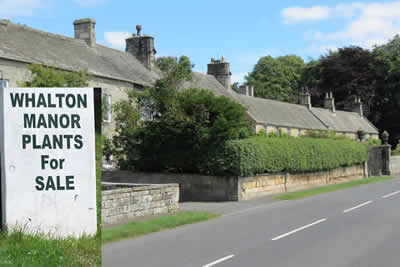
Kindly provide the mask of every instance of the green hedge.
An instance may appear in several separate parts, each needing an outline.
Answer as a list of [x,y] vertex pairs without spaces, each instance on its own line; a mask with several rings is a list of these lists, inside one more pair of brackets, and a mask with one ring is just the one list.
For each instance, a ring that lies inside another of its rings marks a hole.
[[368,157],[367,145],[361,143],[349,140],[334,140],[328,139],[267,137],[257,136],[251,138],[239,140],[228,141],[209,163],[209,170],[211,174],[218,175],[224,175],[245,176],[264,173],[269,173],[288,172],[293,173],[319,171],[328,170],[343,166],[349,166],[365,162]]

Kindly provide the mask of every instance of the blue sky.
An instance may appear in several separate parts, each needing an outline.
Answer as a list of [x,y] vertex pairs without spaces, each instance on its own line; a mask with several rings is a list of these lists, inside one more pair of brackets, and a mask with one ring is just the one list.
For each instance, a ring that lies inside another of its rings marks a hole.
[[205,72],[211,57],[217,58],[223,56],[231,63],[232,81],[243,81],[243,77],[251,70],[261,56],[271,55],[275,57],[280,55],[293,54],[300,56],[306,60],[310,58],[316,59],[330,49],[352,45],[370,48],[375,44],[385,43],[400,31],[400,1],[319,1],[205,0],[199,1],[177,0],[164,1],[160,0],[147,1],[139,0],[128,1],[118,0],[0,0],[0,17],[41,30],[73,37],[73,20],[90,17],[96,20],[96,38],[98,43],[124,50],[124,38],[134,33],[136,24],[143,25],[142,33],[154,36],[157,56],[188,56],[195,65],[195,70]]

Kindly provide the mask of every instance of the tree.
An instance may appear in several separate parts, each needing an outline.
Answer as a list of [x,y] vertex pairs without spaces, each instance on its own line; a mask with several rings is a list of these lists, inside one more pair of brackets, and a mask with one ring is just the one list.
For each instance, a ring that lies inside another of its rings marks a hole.
[[22,87],[88,87],[88,73],[87,68],[77,72],[58,70],[54,68],[48,67],[38,64],[32,64],[27,66],[28,70],[30,70],[32,76],[30,80],[21,82],[18,84]]
[[375,97],[376,101],[373,119],[379,129],[389,131],[390,142],[393,146],[397,145],[398,140],[400,140],[400,124],[399,120],[400,116],[400,36],[397,35],[386,44],[380,46],[376,46],[373,51],[373,55],[375,60],[373,65],[376,75],[376,86]]
[[373,65],[374,59],[370,51],[357,46],[352,46],[348,47],[340,48],[337,52],[331,53],[325,56],[321,56],[319,66],[320,79],[319,88],[321,94],[329,92],[333,92],[337,109],[346,110],[351,109],[353,103],[356,97],[360,97],[363,103],[364,114],[368,116],[373,108],[375,93],[375,73]]
[[212,155],[214,151],[228,140],[243,138],[247,137],[250,133],[249,124],[246,118],[246,110],[239,104],[234,102],[223,96],[216,96],[210,91],[199,89],[187,89],[176,94],[176,101],[177,105],[173,109],[169,109],[165,111],[156,119],[144,122],[143,127],[139,128],[137,137],[139,141],[137,147],[140,155],[140,159],[136,161],[135,166],[142,170],[152,171],[167,170],[177,172],[196,172],[207,173],[207,162]]
[[[176,172],[207,172],[207,163],[213,155],[213,151],[227,140],[243,138],[250,134],[249,124],[246,118],[246,110],[239,104],[234,102],[223,96],[216,96],[210,91],[198,89],[187,89],[182,91],[177,89],[185,79],[191,79],[191,65],[187,60],[179,60],[169,58],[161,61],[162,78],[156,81],[154,86],[146,89],[141,93],[129,95],[129,99],[119,103],[114,109],[117,133],[113,138],[113,143],[116,147],[115,151],[119,153],[120,167],[148,171],[157,171],[164,170]],[[148,115],[146,120],[139,120],[139,111]],[[138,109],[134,108],[136,103]]]
[[320,78],[320,62],[317,60],[310,60],[301,71],[300,84],[299,88],[305,90],[306,90],[310,93],[313,106],[317,107],[322,106],[323,100],[323,94],[320,90],[319,88]]
[[288,55],[275,58],[268,56],[261,58],[254,67],[252,72],[247,76],[245,77],[247,85],[255,86],[255,96],[270,99],[288,102],[297,103],[298,90],[301,85],[301,74],[305,64],[302,58],[294,55]]
[[231,89],[236,92],[239,92],[239,82],[235,82],[231,85]]

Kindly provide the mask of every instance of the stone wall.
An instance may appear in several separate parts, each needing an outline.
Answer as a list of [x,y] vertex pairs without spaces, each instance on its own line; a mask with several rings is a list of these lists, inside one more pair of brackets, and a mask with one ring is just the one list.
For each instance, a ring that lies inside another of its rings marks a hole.
[[391,174],[400,174],[400,156],[391,156],[390,161],[390,166]]
[[266,174],[247,177],[225,177],[209,176],[190,174],[172,174],[150,173],[135,173],[127,171],[103,171],[102,176],[103,181],[114,182],[137,183],[178,183],[180,192],[180,201],[236,201],[245,200],[267,195],[287,192],[329,184],[348,181],[368,176],[365,164],[355,166],[338,168],[330,171],[295,174]]
[[238,200],[246,200],[267,195],[283,193],[299,190],[335,183],[344,182],[365,177],[367,173],[365,165],[356,165],[358,166],[342,167],[328,171],[294,174],[285,173],[275,174],[265,174],[248,177],[238,177]]
[[153,173],[138,173],[127,171],[102,171],[102,180],[106,182],[123,183],[135,183],[158,184],[175,183],[179,184],[180,196],[180,201],[219,201],[236,200],[238,199],[237,182],[237,177],[221,177],[191,174],[175,174]]
[[176,212],[179,208],[178,199],[179,201],[179,185],[177,184],[150,185],[138,184],[117,184],[103,183],[102,188],[102,224],[105,225],[127,222],[135,218],[142,216],[149,216]]

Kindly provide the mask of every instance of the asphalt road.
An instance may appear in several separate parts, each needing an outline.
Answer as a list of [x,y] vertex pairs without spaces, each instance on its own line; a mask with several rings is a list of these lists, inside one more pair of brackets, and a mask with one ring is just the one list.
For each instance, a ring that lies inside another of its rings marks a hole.
[[104,245],[102,249],[102,266],[167,267],[212,267],[241,267],[254,266],[267,267],[301,266],[312,267],[381,267],[400,267],[400,177],[392,180],[334,192],[293,201],[275,201],[225,214],[217,219],[132,239]]

